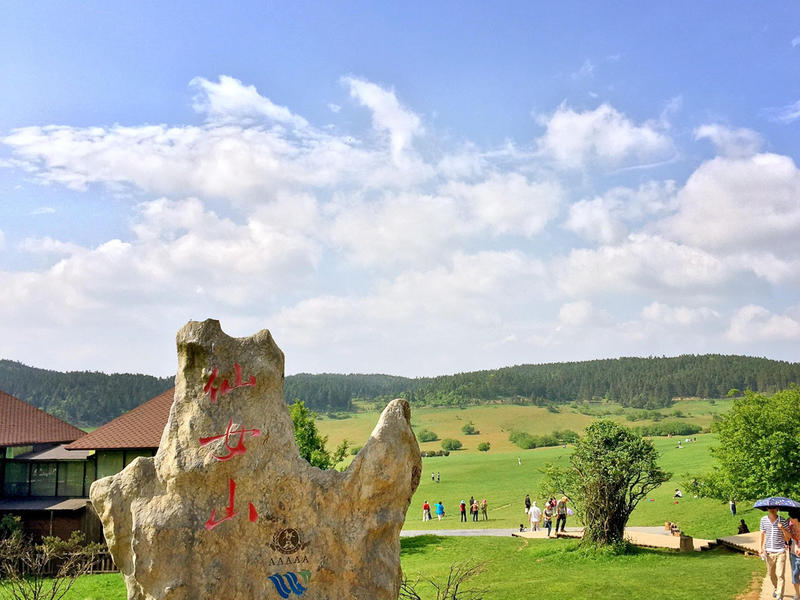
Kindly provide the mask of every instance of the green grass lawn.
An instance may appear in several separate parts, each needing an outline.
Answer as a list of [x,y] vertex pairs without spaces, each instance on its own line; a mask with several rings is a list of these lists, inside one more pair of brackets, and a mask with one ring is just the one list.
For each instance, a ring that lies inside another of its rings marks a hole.
[[[703,553],[679,553],[642,550],[631,556],[589,557],[576,550],[577,542],[570,540],[529,540],[485,537],[455,538],[421,536],[403,539],[401,558],[404,571],[410,580],[421,579],[416,589],[425,600],[435,598],[427,579],[440,581],[447,576],[450,565],[468,560],[487,563],[484,572],[473,580],[471,585],[486,589],[485,600],[560,600],[564,598],[593,600],[601,599],[731,600],[749,588],[755,576],[761,576],[763,567],[760,560],[720,549]],[[65,600],[126,600],[125,587],[121,575],[95,575],[79,579]]]
[[[528,494],[541,505],[545,499],[538,496],[537,492],[544,464],[566,465],[572,449],[560,447],[501,453],[485,453],[453,452],[447,457],[424,458],[421,483],[413,498],[404,528],[427,530],[464,527],[517,528],[524,520],[524,495]],[[630,524],[638,526],[656,526],[668,521],[677,522],[685,532],[696,537],[713,539],[735,534],[739,518],[744,518],[753,531],[763,513],[752,509],[745,510],[750,504],[741,501],[736,520],[731,516],[726,502],[693,498],[689,490],[683,489],[684,498],[675,502],[673,496],[683,474],[704,472],[711,468],[710,448],[715,442],[715,435],[696,435],[698,441],[677,449],[677,439],[655,438],[654,443],[661,455],[661,466],[673,474],[673,479],[654,491],[641,502],[632,516]],[[490,521],[464,524],[459,522],[458,503],[463,499],[468,500],[471,495],[479,499],[487,498]],[[421,506],[426,499],[432,502],[443,500],[447,513],[445,520],[422,523]],[[441,483],[431,482],[431,474],[441,474]],[[567,525],[578,525],[574,520]]]

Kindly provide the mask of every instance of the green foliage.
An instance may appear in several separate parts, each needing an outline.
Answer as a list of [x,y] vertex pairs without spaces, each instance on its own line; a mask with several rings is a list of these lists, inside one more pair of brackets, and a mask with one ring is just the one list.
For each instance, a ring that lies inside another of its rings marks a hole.
[[720,444],[713,452],[716,463],[713,472],[703,477],[698,477],[701,494],[722,499],[737,498],[756,498],[770,496],[800,496],[800,421],[797,417],[800,412],[800,388],[792,387],[768,397],[748,391],[743,398],[736,399],[731,410],[715,423],[714,428],[719,437]]
[[437,434],[433,432],[426,429],[421,429],[416,435],[418,441],[423,442],[428,442],[435,441],[439,439]]
[[350,454],[353,456],[357,455],[363,447],[364,446],[359,445],[358,446],[354,446],[350,448]]
[[462,443],[459,440],[451,438],[447,438],[442,440],[441,445],[442,449],[448,451],[454,451],[459,449],[462,447]]
[[646,436],[664,436],[668,435],[679,436],[687,436],[694,435],[701,432],[701,427],[690,423],[671,421],[667,421],[659,423],[655,423],[651,425],[641,426],[634,429],[639,435]]
[[475,435],[480,433],[480,431],[476,429],[472,421],[470,421],[461,428],[462,433],[466,435]]
[[634,432],[610,420],[598,420],[588,426],[582,439],[576,444],[567,468],[548,467],[540,490],[546,495],[554,493],[567,496],[577,508],[586,527],[584,541],[596,545],[618,544],[623,541],[624,528],[631,514],[640,500],[670,478],[658,465],[658,454],[652,443]]
[[21,530],[21,516],[10,514],[5,514],[0,521],[0,538],[8,538],[18,534]]
[[533,435],[526,432],[512,431],[509,436],[510,441],[522,449],[533,449],[539,447],[548,447],[557,446],[568,443],[573,443],[577,442],[580,436],[575,432],[569,429],[561,431],[555,431],[551,434],[539,435]]
[[344,440],[332,454],[326,449],[327,437],[319,434],[315,421],[316,415],[307,408],[302,401],[296,400],[290,410],[292,418],[295,438],[301,457],[308,461],[311,465],[323,469],[330,469],[342,461],[346,455],[349,447],[348,441]]
[[76,426],[99,426],[134,408],[140,404],[160,394],[174,385],[172,377],[159,378],[137,374],[107,374],[96,372],[70,372],[66,373],[30,367],[10,360],[0,360],[0,389]]
[[477,449],[482,452],[488,452],[490,449],[490,443],[488,442],[482,442],[478,444]]

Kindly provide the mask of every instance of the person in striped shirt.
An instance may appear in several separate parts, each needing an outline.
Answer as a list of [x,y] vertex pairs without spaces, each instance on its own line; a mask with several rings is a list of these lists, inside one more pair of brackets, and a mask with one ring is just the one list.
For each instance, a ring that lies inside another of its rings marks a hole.
[[760,555],[766,561],[767,571],[775,590],[773,594],[774,598],[782,598],[784,589],[784,577],[786,561],[786,549],[789,538],[789,521],[779,516],[777,508],[769,508],[767,514],[760,520]]

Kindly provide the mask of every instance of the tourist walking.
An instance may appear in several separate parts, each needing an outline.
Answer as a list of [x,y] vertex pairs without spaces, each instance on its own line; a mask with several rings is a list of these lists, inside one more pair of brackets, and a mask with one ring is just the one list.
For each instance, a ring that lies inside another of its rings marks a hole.
[[478,504],[476,500],[473,500],[473,501],[470,508],[472,516],[472,520],[473,522],[477,522],[479,520],[478,517],[479,508]]
[[538,527],[542,517],[542,513],[541,509],[537,505],[535,500],[529,510],[529,515],[530,521],[531,531],[538,531]]
[[789,511],[790,523],[788,528],[789,538],[789,556],[791,567],[791,571],[792,583],[794,587],[794,600],[800,599],[800,510],[794,509]]
[[544,525],[547,530],[547,538],[551,538],[552,518],[554,513],[554,509],[550,502],[548,501],[544,509],[543,513]]
[[531,506],[531,501],[530,497],[527,493],[524,500],[525,509],[525,513],[528,514]]
[[431,520],[431,516],[430,505],[426,499],[423,504],[423,522]]
[[467,522],[466,513],[466,501],[462,500],[459,506],[460,508],[461,522]]
[[566,496],[564,496],[557,502],[556,507],[557,520],[556,521],[555,532],[558,533],[559,531],[559,523],[561,526],[560,531],[564,531],[566,523],[567,517],[567,502],[568,500]]
[[736,511],[737,509],[735,499],[731,499],[729,503],[730,512],[734,518],[736,515]]
[[487,499],[484,498],[481,503],[481,511],[483,518],[483,520],[488,520],[487,505]]
[[439,483],[440,481],[440,474],[438,471],[436,474],[436,482]]
[[786,543],[789,536],[788,530],[789,522],[785,519],[779,516],[777,508],[769,508],[767,514],[760,520],[760,556],[766,561],[767,573],[775,589],[774,595],[777,599],[782,597],[784,589],[784,576],[786,560]]
[[444,516],[445,516],[445,512],[443,504],[441,500],[439,502],[434,505],[438,520],[441,521]]

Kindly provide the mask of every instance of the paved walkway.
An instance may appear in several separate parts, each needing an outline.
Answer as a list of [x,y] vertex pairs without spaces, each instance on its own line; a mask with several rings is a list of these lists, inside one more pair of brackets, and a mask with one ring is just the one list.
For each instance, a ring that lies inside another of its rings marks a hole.
[[[752,533],[721,538],[718,541],[722,544],[738,550],[755,554],[759,554],[760,538],[760,532],[752,532]],[[791,569],[790,562],[787,556],[785,575],[784,577],[785,583],[783,599],[789,599],[793,598],[794,592],[794,587],[791,582]],[[763,582],[759,600],[774,600],[772,582],[766,575]]]
[[413,537],[425,535],[448,536],[482,536],[505,537],[509,537],[514,534],[514,529],[441,529],[437,530],[402,530],[400,536],[403,537]]

